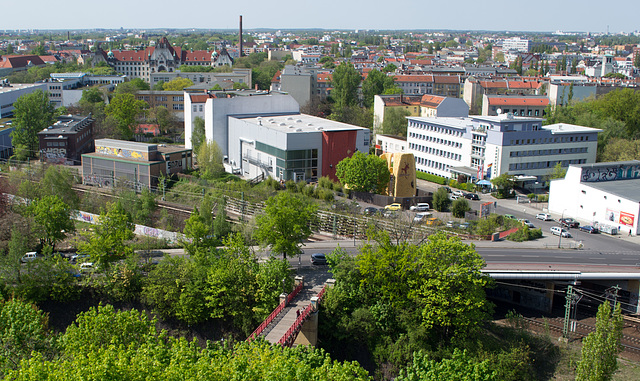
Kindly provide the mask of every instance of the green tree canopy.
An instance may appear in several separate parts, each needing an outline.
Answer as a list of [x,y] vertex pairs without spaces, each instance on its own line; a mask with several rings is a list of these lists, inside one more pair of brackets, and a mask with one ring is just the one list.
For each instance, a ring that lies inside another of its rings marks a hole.
[[201,177],[208,179],[214,179],[224,172],[224,167],[222,162],[223,158],[221,149],[215,141],[205,141],[201,143],[197,153],[197,162]]
[[203,118],[199,117],[195,117],[193,121],[193,128],[191,136],[191,143],[193,152],[198,153],[201,146],[206,140],[205,126],[205,122]]
[[382,194],[388,185],[390,180],[390,174],[386,160],[374,155],[365,154],[361,152],[356,152],[350,157],[348,157],[339,162],[336,168],[336,175],[340,181],[354,191],[363,192],[369,192]]
[[356,105],[358,101],[357,91],[361,81],[361,76],[351,63],[343,62],[335,68],[332,76],[331,85],[333,88],[331,96],[335,101],[336,108],[339,110],[346,107]]
[[317,206],[301,195],[288,192],[280,192],[275,196],[268,199],[265,203],[264,213],[258,216],[256,219],[257,228],[255,232],[255,237],[262,245],[269,246],[272,252],[282,254],[283,258],[295,256],[301,252],[301,242],[311,235],[310,224],[315,217]]
[[386,90],[394,88],[394,77],[388,76],[384,73],[374,69],[368,73],[367,78],[362,82],[363,105],[366,107],[372,107],[374,102],[374,96],[385,93]]
[[147,106],[147,103],[141,100],[136,100],[134,95],[129,93],[120,93],[115,95],[105,110],[108,116],[112,116],[117,122],[119,137],[128,140],[132,139],[137,123],[137,118]]
[[440,187],[433,195],[433,206],[437,211],[442,212],[448,211],[451,204],[451,200],[448,193],[444,187]]
[[402,108],[393,107],[386,109],[382,126],[382,133],[384,134],[396,136],[405,137],[407,133],[408,123],[406,117],[410,116],[410,112]]
[[120,260],[132,254],[133,250],[124,243],[134,237],[134,226],[131,215],[125,211],[120,202],[116,202],[108,204],[107,208],[101,212],[94,232],[90,233],[87,240],[79,243],[78,252],[90,255],[90,259],[106,270],[112,262]]
[[583,341],[581,354],[581,358],[577,365],[576,376],[576,381],[607,381],[612,379],[614,374],[618,367],[617,360],[617,356],[621,349],[620,342],[622,337],[623,321],[619,302],[612,313],[610,302],[606,301],[598,308],[596,319],[596,330],[588,335]]
[[187,78],[178,77],[173,79],[168,82],[164,83],[163,88],[164,91],[180,91],[187,87],[193,86],[194,84],[191,80]]
[[53,105],[49,101],[48,94],[40,89],[31,93],[20,96],[13,104],[14,108],[14,123],[13,121],[14,130],[11,134],[13,145],[22,149],[21,152],[27,156],[23,157],[35,157],[39,150],[39,142],[37,134],[44,129],[52,125],[55,121],[55,114]]
[[41,244],[51,247],[52,253],[57,242],[61,241],[66,237],[67,233],[75,231],[75,225],[71,217],[72,210],[68,205],[64,203],[60,197],[55,196],[45,196],[41,199],[35,200],[30,204],[28,210],[33,217],[35,222],[35,230],[40,239]]
[[451,207],[452,213],[453,216],[457,218],[463,218],[465,217],[465,213],[471,209],[468,202],[465,198],[459,198],[455,200],[454,200]]

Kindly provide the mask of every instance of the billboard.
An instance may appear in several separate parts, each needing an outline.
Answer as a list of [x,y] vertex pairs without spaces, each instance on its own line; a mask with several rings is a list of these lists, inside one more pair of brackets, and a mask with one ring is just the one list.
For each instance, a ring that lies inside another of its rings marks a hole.
[[616,210],[607,208],[606,211],[605,218],[607,222],[627,226],[633,226],[635,221],[635,215],[633,214]]

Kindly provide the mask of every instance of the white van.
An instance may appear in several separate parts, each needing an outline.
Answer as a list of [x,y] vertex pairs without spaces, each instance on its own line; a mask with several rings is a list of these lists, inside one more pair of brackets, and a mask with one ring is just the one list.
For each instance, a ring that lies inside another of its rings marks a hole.
[[411,206],[410,209],[412,211],[421,212],[425,212],[429,210],[430,209],[430,205],[427,203],[418,203],[414,206]]
[[28,252],[21,258],[21,262],[25,263],[28,262],[33,261],[37,259],[37,253],[35,252]]

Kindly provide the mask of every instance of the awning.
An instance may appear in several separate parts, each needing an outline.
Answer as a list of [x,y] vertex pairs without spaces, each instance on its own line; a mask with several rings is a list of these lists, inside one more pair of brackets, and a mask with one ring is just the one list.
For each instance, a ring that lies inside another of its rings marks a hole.
[[485,179],[479,181],[475,184],[477,185],[484,186],[490,186],[491,184],[491,182],[487,180],[483,180]]
[[462,166],[460,167],[452,167],[450,168],[450,172],[465,175],[474,178],[476,178],[478,174],[478,170],[470,167]]

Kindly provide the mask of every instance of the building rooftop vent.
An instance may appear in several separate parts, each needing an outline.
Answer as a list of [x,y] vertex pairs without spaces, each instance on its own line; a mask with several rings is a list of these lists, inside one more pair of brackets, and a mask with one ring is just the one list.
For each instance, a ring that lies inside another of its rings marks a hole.
[[320,126],[316,128],[316,130],[320,130],[319,131],[324,129],[322,128],[324,127]]
[[300,119],[296,120],[296,123],[302,123],[302,121],[303,120]]
[[303,129],[300,128],[296,129],[296,132],[302,132],[302,130]]
[[278,125],[280,126],[284,126],[287,125],[283,122],[282,122]]

